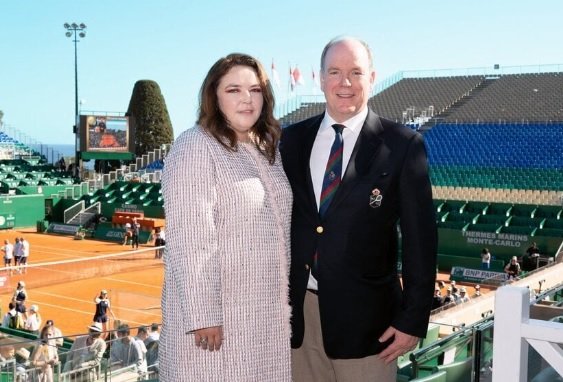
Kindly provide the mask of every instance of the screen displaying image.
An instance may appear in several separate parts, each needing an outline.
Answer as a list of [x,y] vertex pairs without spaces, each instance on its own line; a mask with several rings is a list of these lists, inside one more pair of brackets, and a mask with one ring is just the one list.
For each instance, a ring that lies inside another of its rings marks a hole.
[[128,117],[102,116],[86,116],[86,151],[117,152],[124,152],[128,151],[128,142],[129,138],[128,133]]

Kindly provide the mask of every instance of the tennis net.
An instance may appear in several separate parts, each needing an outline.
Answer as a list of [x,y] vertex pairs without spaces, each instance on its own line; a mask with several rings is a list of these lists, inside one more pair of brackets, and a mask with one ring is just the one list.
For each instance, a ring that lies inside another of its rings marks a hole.
[[155,258],[155,246],[132,251],[128,251],[91,257],[39,263],[16,267],[4,268],[0,270],[0,275],[3,279],[3,290],[14,290],[20,280],[24,280],[27,289],[70,282],[80,280],[101,277],[129,271],[162,267],[162,260]]

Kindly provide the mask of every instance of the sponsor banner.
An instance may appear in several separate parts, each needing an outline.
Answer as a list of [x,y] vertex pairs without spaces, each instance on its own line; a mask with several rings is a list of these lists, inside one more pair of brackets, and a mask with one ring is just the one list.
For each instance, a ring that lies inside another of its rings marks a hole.
[[123,238],[125,233],[125,229],[118,228],[104,227],[98,227],[94,233],[94,238],[100,240],[120,242],[123,242]]
[[[122,228],[115,228],[104,226],[100,226],[102,227],[98,227],[94,233],[94,238],[100,240],[118,242],[123,243],[124,237],[126,230]],[[139,234],[139,242],[142,244],[146,244],[150,237],[150,232],[142,231]]]
[[15,216],[12,214],[0,214],[0,229],[4,229],[13,228],[15,227]]
[[66,234],[75,235],[79,229],[81,227],[79,226],[73,225],[57,224],[53,223],[52,225],[51,223],[47,229],[47,232],[53,233]]
[[524,247],[529,241],[528,235],[504,233],[473,231],[463,231],[462,234],[468,244],[476,244],[484,246],[496,246],[518,248]]
[[451,270],[451,275],[450,280],[461,281],[476,283],[481,283],[485,279],[494,279],[500,281],[504,281],[508,279],[507,273],[501,272],[496,272],[487,270],[473,269],[453,266]]

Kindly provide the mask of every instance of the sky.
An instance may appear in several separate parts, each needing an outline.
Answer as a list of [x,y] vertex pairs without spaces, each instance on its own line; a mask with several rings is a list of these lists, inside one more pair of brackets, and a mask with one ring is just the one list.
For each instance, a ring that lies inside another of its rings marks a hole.
[[73,128],[75,107],[74,40],[65,36],[64,22],[86,23],[86,37],[78,42],[78,90],[81,112],[126,112],[135,81],[146,79],[154,80],[159,84],[171,118],[175,136],[193,125],[196,118],[199,88],[208,70],[217,59],[233,52],[249,53],[259,59],[270,74],[273,61],[280,76],[281,86],[276,89],[276,101],[279,106],[293,95],[288,92],[289,68],[297,65],[306,84],[296,87],[296,95],[320,94],[312,79],[312,71],[319,71],[319,57],[325,44],[336,35],[358,36],[369,44],[373,52],[378,82],[402,71],[507,66],[563,64],[562,36],[563,2],[555,0],[474,0],[470,1],[408,0],[383,1],[379,0],[338,1],[298,0],[271,1],[265,0],[0,0],[0,110],[4,113],[3,130],[23,141],[51,144],[74,144]]

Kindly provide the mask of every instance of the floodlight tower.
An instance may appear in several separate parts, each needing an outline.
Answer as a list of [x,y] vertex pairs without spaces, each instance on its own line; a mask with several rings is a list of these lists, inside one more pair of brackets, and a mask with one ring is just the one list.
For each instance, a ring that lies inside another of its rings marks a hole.
[[73,130],[75,137],[75,175],[80,176],[80,139],[79,116],[78,84],[78,73],[77,50],[77,42],[81,41],[77,37],[84,38],[86,35],[86,26],[83,22],[79,24],[75,23],[65,23],[64,27],[66,31],[65,35],[70,38],[74,36],[74,47],[75,69],[75,124]]

